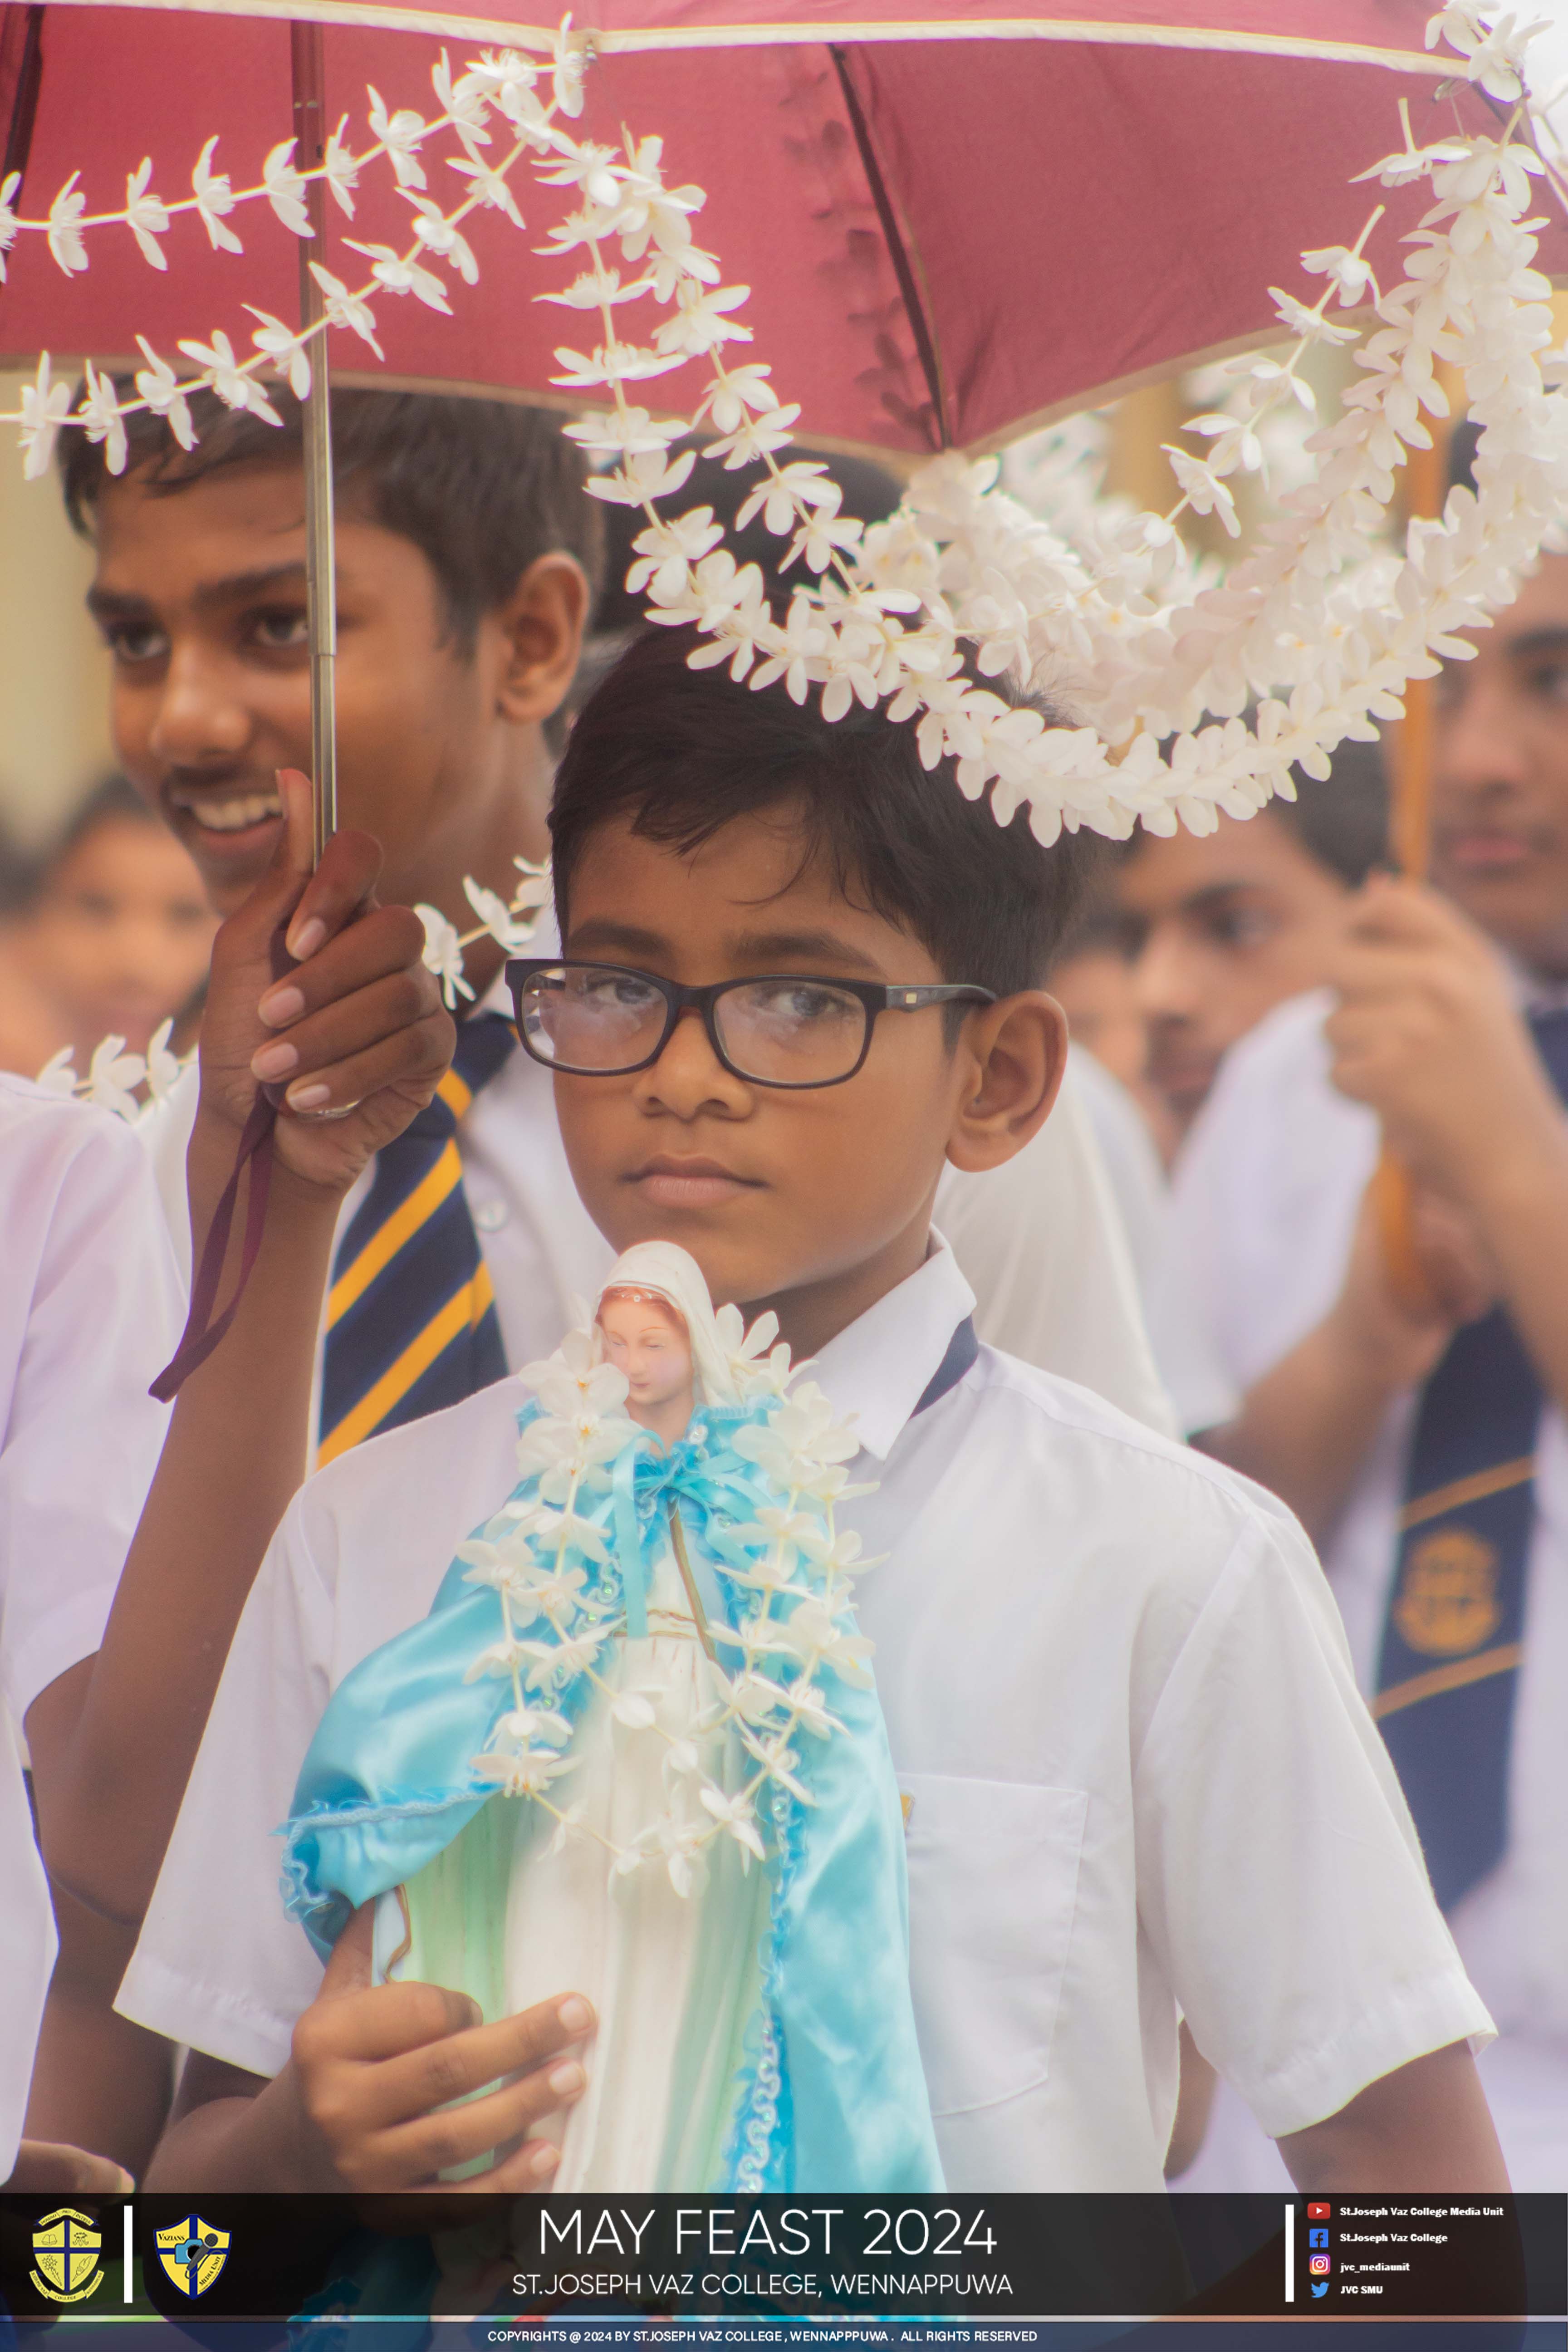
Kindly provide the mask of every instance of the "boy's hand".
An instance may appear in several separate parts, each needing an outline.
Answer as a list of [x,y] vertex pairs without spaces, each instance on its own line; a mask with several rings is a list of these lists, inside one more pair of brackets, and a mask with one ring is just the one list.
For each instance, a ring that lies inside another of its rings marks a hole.
[[[217,1145],[213,1162],[226,1169],[261,1082],[285,1087],[274,1143],[277,1162],[305,1182],[337,1195],[347,1190],[376,1150],[395,1137],[429,1099],[450,1058],[456,1032],[423,960],[424,929],[412,909],[377,906],[373,890],[382,860],[378,845],[363,833],[335,834],[312,874],[310,786],[298,772],[282,771],[279,779],[286,819],[271,866],[244,905],[224,923],[216,939],[201,1045],[200,1133]],[[286,946],[296,965],[280,976],[275,955],[286,925]]]
[[129,2194],[136,2186],[131,2175],[113,2159],[72,2146],[24,2138],[20,2144],[15,2167],[0,2188],[9,2192],[80,2196]]
[[1508,989],[1503,967],[1491,943],[1452,906],[1420,886],[1379,876],[1368,883],[1350,919],[1329,975],[1340,1000],[1326,1025],[1337,1088],[1379,1113],[1390,1148],[1417,1178],[1465,1208],[1485,1209],[1493,1175],[1518,1156],[1556,1152],[1563,1113]]
[[1328,1323],[1336,1339],[1349,1349],[1359,1369],[1392,1394],[1422,1383],[1437,1365],[1458,1327],[1486,1313],[1497,1300],[1497,1279],[1466,1218],[1429,1190],[1417,1185],[1412,1195],[1413,1241],[1429,1286],[1430,1305],[1407,1305],[1390,1276],[1375,1188],[1370,1185],[1363,1200],[1343,1285]]
[[[538,2191],[557,2168],[559,2148],[526,2136],[539,2119],[574,2101],[585,2085],[583,2065],[568,2053],[593,2029],[593,2009],[578,1995],[547,2002],[490,2026],[479,2025],[478,2007],[467,1996],[426,1983],[370,1983],[370,1936],[374,1906],[366,1905],[344,1931],[328,1966],[321,1994],[295,2026],[292,2060],[301,2109],[336,2184],[357,2191],[390,2191],[430,2185],[444,2194]],[[437,2181],[438,2173],[521,2141],[482,2173],[457,2183]],[[500,2081],[504,2085],[458,2107],[447,2104]]]

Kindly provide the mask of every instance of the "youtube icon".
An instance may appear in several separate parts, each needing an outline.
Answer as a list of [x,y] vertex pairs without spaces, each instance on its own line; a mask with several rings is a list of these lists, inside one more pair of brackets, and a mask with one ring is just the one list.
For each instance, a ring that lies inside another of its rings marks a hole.
[[1307,2214],[1309,2221],[1327,2221],[1331,2215],[1331,2205],[1326,2201],[1312,2200],[1308,2202]]

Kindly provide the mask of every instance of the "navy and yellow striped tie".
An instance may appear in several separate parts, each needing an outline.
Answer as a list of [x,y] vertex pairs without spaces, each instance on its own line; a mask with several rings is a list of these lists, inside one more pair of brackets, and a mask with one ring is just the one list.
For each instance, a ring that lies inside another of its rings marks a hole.
[[[1536,1521],[1535,1451],[1544,1398],[1538,1372],[1505,1309],[1500,1307],[1458,1330],[1420,1395],[1406,1468],[1400,1552],[1381,1643],[1377,1693],[1373,1705],[1415,1820],[1439,1904],[1447,1911],[1500,1861],[1507,1846],[1510,1756],[1517,1687],[1524,1653],[1528,1554]],[[1533,1039],[1558,1093],[1568,1100],[1568,1012],[1532,1016]]]
[[318,1463],[322,1465],[374,1433],[408,1423],[458,1402],[504,1376],[507,1370],[492,1289],[466,1198],[456,1138],[458,1121],[517,1045],[512,1024],[499,1015],[477,1014],[461,1024],[454,1060],[428,1107],[377,1156],[372,1186],[337,1247],[327,1306]]

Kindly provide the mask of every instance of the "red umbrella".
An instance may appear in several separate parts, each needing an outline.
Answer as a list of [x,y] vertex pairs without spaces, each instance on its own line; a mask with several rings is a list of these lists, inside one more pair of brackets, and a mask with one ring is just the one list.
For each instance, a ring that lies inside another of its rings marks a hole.
[[[1052,415],[1277,333],[1268,287],[1298,282],[1300,249],[1353,240],[1368,207],[1352,175],[1399,141],[1396,100],[1408,98],[1416,139],[1492,126],[1486,101],[1421,46],[1429,0],[1125,0],[1088,12],[1008,1],[963,16],[903,0],[821,0],[784,12],[760,0],[605,0],[591,30],[584,128],[617,147],[622,128],[664,138],[666,170],[709,191],[699,236],[752,291],[746,317],[816,440],[917,455],[942,446],[984,446]],[[266,152],[291,130],[289,17],[323,20],[327,110],[363,149],[367,82],[396,106],[434,112],[428,76],[445,39],[456,67],[485,46],[549,47],[550,32],[482,7],[447,12],[385,0],[256,0],[240,15],[65,3],[0,10],[0,118],[26,215],[41,217],[75,171],[92,212],[119,208],[127,177],[151,154],[153,193],[184,197],[204,142],[219,133],[216,168],[254,185]],[[138,331],[163,349],[219,325],[245,350],[251,324],[240,299],[292,317],[298,247],[262,204],[230,215],[247,255],[215,252],[194,215],[172,223],[166,276],[144,267],[127,231],[89,233],[90,268],[67,280],[37,235],[16,237],[0,304],[0,363],[30,365],[40,350],[134,362]],[[528,250],[559,214],[521,185],[528,238],[492,211],[467,226],[480,273],[476,289],[452,282],[449,320],[406,300],[376,305],[386,373],[350,337],[333,336],[333,363],[363,380],[510,390],[574,406],[551,383],[563,316],[528,299],[554,278]],[[353,224],[329,205],[325,258],[344,278],[365,273],[340,238],[406,245],[409,217],[384,169],[365,178]],[[1421,188],[1394,196],[1371,249],[1375,262],[1422,209]],[[433,194],[458,184],[425,150]],[[679,407],[679,375],[658,395]],[[22,71],[31,36],[38,70]]]

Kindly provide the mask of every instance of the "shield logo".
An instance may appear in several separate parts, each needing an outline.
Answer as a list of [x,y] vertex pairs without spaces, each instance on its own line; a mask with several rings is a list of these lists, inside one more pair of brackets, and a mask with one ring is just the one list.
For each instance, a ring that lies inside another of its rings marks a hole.
[[217,2229],[192,2211],[180,2222],[154,2233],[160,2263],[181,2293],[192,2300],[208,2291],[226,2264],[231,2233]]
[[1459,1657],[1477,1650],[1496,1633],[1502,1616],[1497,1597],[1499,1557],[1494,1546],[1464,1525],[1449,1525],[1424,1538],[1409,1553],[1394,1613],[1394,1624],[1409,1647],[1419,1654],[1447,1658]]
[[46,2298],[59,2303],[75,2303],[93,2294],[105,2275],[100,2267],[101,2241],[98,2227],[90,2217],[73,2209],[62,2208],[45,2217],[33,2230],[32,2243],[36,2267],[30,2273],[31,2283]]

